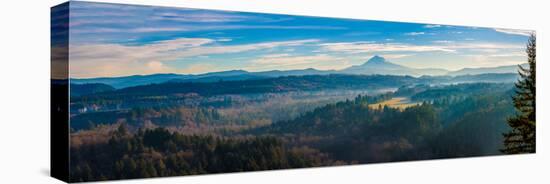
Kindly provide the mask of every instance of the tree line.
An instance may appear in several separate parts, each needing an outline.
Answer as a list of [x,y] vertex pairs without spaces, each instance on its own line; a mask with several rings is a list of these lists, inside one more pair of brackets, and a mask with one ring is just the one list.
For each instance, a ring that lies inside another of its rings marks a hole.
[[321,162],[302,153],[286,148],[280,140],[274,137],[265,136],[245,138],[224,138],[212,136],[184,135],[171,132],[163,128],[144,130],[139,130],[134,134],[130,134],[123,123],[113,134],[110,140],[106,143],[82,145],[75,147],[71,147],[71,182],[137,178],[186,175],[210,173],[218,173],[295,168],[318,166]]

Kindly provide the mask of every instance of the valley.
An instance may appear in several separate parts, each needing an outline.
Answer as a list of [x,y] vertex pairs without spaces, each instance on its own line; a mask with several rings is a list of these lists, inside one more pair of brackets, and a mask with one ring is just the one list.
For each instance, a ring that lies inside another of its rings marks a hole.
[[[130,178],[140,176],[132,174],[132,163],[151,164],[154,169],[157,162],[170,163],[175,166],[166,167],[165,174],[176,173],[183,174],[229,172],[244,170],[311,167],[363,163],[371,163],[470,156],[498,155],[502,142],[502,133],[507,131],[506,118],[514,113],[511,98],[517,74],[509,73],[486,73],[473,75],[443,76],[421,76],[368,74],[322,74],[310,69],[311,74],[280,76],[244,77],[237,71],[208,74],[208,78],[198,78],[185,80],[175,79],[159,83],[144,83],[146,78],[141,77],[136,86],[114,87],[101,83],[72,84],[70,116],[72,165],[80,169],[73,173],[74,178],[82,178],[86,172],[83,167],[108,167],[95,175],[107,175],[119,168],[130,167],[120,178]],[[396,66],[376,57],[368,68],[391,68]],[[95,152],[101,152],[102,158],[93,163],[83,159]],[[212,159],[235,159],[234,165],[224,165]],[[229,158],[223,155],[231,150],[240,154]],[[117,165],[110,164],[116,160],[125,160]],[[99,79],[113,82],[119,79]],[[241,152],[248,149],[257,150],[252,152]],[[252,156],[261,160],[245,159]],[[147,154],[140,156],[132,156],[131,154]],[[174,165],[186,165],[182,169]],[[268,164],[265,159],[274,161]]]

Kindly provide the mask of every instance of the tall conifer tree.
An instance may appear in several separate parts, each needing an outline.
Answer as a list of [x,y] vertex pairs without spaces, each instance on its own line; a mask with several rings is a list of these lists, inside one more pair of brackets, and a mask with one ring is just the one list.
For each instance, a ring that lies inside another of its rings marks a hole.
[[512,97],[514,106],[518,112],[515,116],[508,119],[507,123],[513,129],[509,132],[504,134],[504,144],[505,148],[500,151],[508,154],[527,153],[532,153],[536,152],[536,99],[536,90],[535,86],[536,82],[536,37],[533,33],[528,40],[526,52],[527,52],[529,68],[525,68],[520,65],[518,72],[521,78],[516,83],[516,94]]

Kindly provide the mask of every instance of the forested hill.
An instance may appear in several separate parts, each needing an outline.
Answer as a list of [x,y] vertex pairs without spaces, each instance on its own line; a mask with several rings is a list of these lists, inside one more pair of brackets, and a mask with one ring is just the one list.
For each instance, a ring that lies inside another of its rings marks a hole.
[[[286,138],[297,144],[309,144],[315,148],[332,155],[334,159],[350,161],[354,160],[363,163],[440,158],[501,154],[498,150],[502,147],[502,133],[507,132],[506,118],[514,113],[510,98],[512,91],[513,85],[493,84],[464,84],[424,90],[419,93],[436,91],[441,95],[431,99],[425,98],[422,104],[401,109],[386,107],[377,109],[369,108],[369,104],[393,97],[391,93],[375,97],[359,96],[355,99],[324,106],[302,115],[292,120],[276,122],[269,126],[247,131],[251,134],[264,135],[275,135]],[[304,137],[315,137],[318,141],[303,142]],[[464,95],[454,93],[466,89],[473,91]],[[489,92],[485,89],[494,89]]]
[[[375,96],[358,96],[354,99],[326,105],[315,109],[298,117],[293,120],[277,122],[270,126],[258,129],[262,134],[266,132],[277,133],[294,133],[316,135],[333,135],[336,133],[344,135],[351,132],[345,132],[351,130],[357,130],[358,127],[353,128],[353,126],[375,124],[379,122],[394,122],[398,123],[408,121],[416,121],[425,120],[430,122],[421,123],[424,128],[429,127],[436,127],[440,125],[428,125],[425,123],[433,123],[447,125],[461,117],[453,116],[453,114],[465,114],[469,111],[474,112],[477,110],[482,111],[489,111],[493,106],[511,103],[508,97],[512,94],[513,84],[476,83],[464,84],[441,86],[428,87],[423,85],[407,88],[401,88],[394,93],[387,93]],[[385,107],[381,109],[373,109],[368,106],[395,97],[404,95],[414,100],[412,101],[421,102],[418,105],[401,109]],[[444,118],[435,118],[433,117],[445,111]],[[500,104],[490,104],[492,103],[502,103]]]
[[91,181],[98,181],[110,179],[123,179],[174,176],[197,174],[251,171],[309,167],[332,164],[326,158],[322,159],[299,149],[287,149],[280,140],[272,137],[258,137],[242,139],[222,138],[210,136],[191,136],[174,133],[162,128],[140,131],[134,134],[128,133],[124,126],[120,126],[113,134],[106,143],[84,145],[71,147],[71,173],[70,177],[72,182]]
[[274,93],[279,92],[302,91],[324,90],[335,89],[371,89],[395,87],[412,84],[420,82],[420,80],[416,78],[408,76],[360,75],[347,75],[332,74],[328,75],[290,76],[264,79],[237,81],[222,81],[206,83],[195,83],[191,82],[179,83],[173,82],[158,84],[153,84],[126,88],[110,92],[100,93],[97,95],[148,95],[146,96],[192,93],[196,93],[202,96],[207,96],[225,94],[239,94],[262,93]]
[[125,88],[117,90],[97,93],[88,95],[97,97],[108,96],[151,96],[181,94],[195,93],[202,96],[208,96],[226,94],[241,94],[264,93],[271,93],[297,91],[311,91],[337,89],[341,90],[350,89],[366,89],[397,88],[403,86],[415,84],[437,84],[479,82],[514,82],[517,78],[517,74],[490,74],[470,75],[451,77],[447,76],[435,77],[419,77],[383,75],[357,75],[335,74],[317,75],[291,76],[271,78],[233,81],[225,81],[221,80],[214,82],[170,82],[158,84],[152,84]]
[[71,84],[70,89],[70,95],[73,96],[78,96],[91,94],[95,93],[99,93],[108,91],[112,91],[116,89],[114,87],[101,83],[89,83],[85,84]]

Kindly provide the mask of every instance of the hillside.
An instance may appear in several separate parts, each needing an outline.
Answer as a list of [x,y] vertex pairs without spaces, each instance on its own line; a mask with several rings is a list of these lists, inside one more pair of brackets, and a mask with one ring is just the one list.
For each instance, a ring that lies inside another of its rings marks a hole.
[[319,75],[293,76],[250,80],[234,81],[222,81],[205,83],[203,82],[173,82],[130,87],[110,92],[96,94],[101,96],[110,95],[144,95],[148,96],[161,95],[176,94],[195,93],[203,96],[207,96],[223,94],[242,94],[265,93],[271,93],[297,91],[308,91],[337,89],[341,90],[346,89],[370,89],[393,88],[420,82],[419,79],[407,76],[394,76],[372,75],[368,76],[362,75],[350,75],[331,74],[327,75]]
[[[483,82],[506,83],[516,82],[518,74],[505,73],[507,74],[491,74],[469,75],[450,77],[452,76],[427,76],[419,77],[383,75],[359,75],[339,74],[317,75],[293,76],[270,78],[240,76],[240,80],[230,80],[226,77],[210,77],[192,80],[171,80],[165,83],[136,86],[115,90],[98,91],[91,88],[85,88],[93,91],[79,92],[79,94],[98,95],[102,96],[115,95],[137,95],[148,96],[177,94],[194,93],[205,96],[225,94],[241,94],[272,93],[298,91],[311,91],[337,89],[339,90],[352,89],[366,89],[397,88],[405,85],[420,84],[441,84],[460,83]],[[81,89],[81,85],[74,89]]]
[[86,84],[71,84],[70,89],[70,96],[78,96],[87,95],[91,94],[104,92],[113,91],[116,89],[111,86],[106,84],[100,83],[88,83]]
[[[441,158],[501,154],[498,150],[502,143],[502,133],[507,131],[506,118],[514,112],[509,95],[513,85],[493,84],[465,84],[456,86],[452,85],[426,89],[429,91],[439,90],[434,98],[425,98],[423,103],[402,109],[385,107],[381,108],[372,108],[368,105],[393,97],[393,93],[379,96],[359,96],[354,99],[324,106],[302,115],[292,120],[276,122],[269,126],[252,130],[247,133],[258,135],[270,135],[284,137],[295,144],[305,144],[329,154],[333,159],[342,160],[354,160],[364,163],[410,160],[425,158]],[[457,93],[457,89],[469,89],[471,93]],[[486,93],[488,89],[492,89],[490,94]]]

